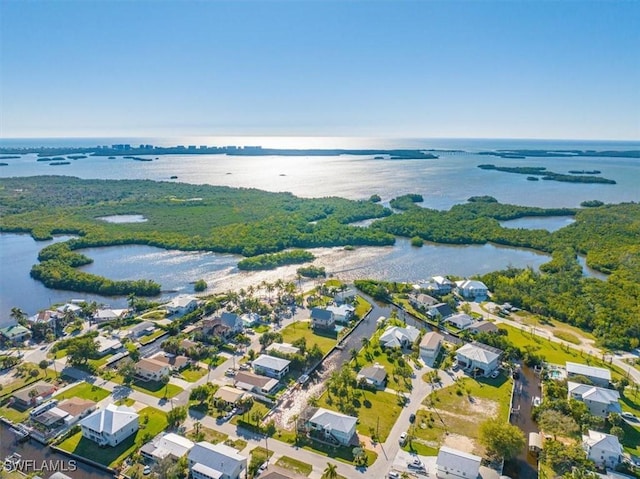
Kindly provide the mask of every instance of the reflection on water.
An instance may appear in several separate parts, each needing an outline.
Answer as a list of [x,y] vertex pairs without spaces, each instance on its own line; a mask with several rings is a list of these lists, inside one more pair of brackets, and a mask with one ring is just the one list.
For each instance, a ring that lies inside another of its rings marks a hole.
[[524,217],[512,220],[504,221],[500,222],[500,225],[505,228],[539,229],[543,229],[552,232],[556,231],[575,222],[574,216],[547,216],[545,217]]

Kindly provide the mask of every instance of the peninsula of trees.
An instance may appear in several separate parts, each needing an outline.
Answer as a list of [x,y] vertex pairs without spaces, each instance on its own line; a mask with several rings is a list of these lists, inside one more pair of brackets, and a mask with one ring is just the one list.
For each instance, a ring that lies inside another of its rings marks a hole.
[[616,184],[616,181],[602,177],[585,174],[577,174],[575,171],[568,174],[557,173],[549,171],[544,167],[514,167],[496,166],[492,164],[482,164],[477,167],[486,170],[492,170],[504,172],[528,175],[531,177],[540,176],[542,180],[550,180],[563,182],[580,183]]

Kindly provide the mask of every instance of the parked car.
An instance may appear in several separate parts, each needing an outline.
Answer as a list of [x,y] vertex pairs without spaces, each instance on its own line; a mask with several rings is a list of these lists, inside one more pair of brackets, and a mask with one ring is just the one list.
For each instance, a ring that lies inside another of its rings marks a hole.
[[452,369],[454,371],[458,371],[460,367],[459,362],[458,364],[457,362],[453,364]]
[[242,363],[241,365],[240,363],[239,369],[241,370],[245,370],[245,371],[250,369],[250,366],[248,364],[244,363]]
[[394,471],[389,471],[388,476],[386,476],[390,479],[400,479],[401,475],[398,472]]
[[268,462],[265,462],[261,464],[258,470],[258,473],[262,473],[263,472],[267,469],[268,465]]
[[532,399],[532,403],[533,407],[537,407],[540,406],[542,401],[540,397],[536,396],[535,395]]
[[225,371],[225,376],[231,377],[235,376],[236,372],[232,369],[230,368]]
[[143,471],[143,475],[149,475],[151,472],[151,467],[149,465],[145,465]]
[[407,434],[406,432],[402,432],[399,438],[399,444],[403,446],[406,442],[407,438]]
[[413,413],[412,412],[409,418],[409,422],[411,423],[414,423],[416,418],[416,415]]
[[620,416],[627,420],[633,422],[637,422],[639,421],[637,417],[633,414],[629,412],[622,412]]
[[413,461],[409,462],[406,466],[411,469],[424,470],[425,468],[424,464],[418,458],[414,458]]
[[490,377],[494,379],[498,377],[500,373],[500,371],[498,370],[496,370],[491,373]]

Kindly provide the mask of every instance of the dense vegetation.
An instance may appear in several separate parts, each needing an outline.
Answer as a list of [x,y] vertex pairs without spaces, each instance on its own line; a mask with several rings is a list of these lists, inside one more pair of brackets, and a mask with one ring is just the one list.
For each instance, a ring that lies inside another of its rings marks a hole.
[[293,264],[298,264],[312,261],[316,258],[313,254],[307,251],[297,249],[280,253],[264,254],[255,256],[241,260],[237,265],[239,270],[264,270],[273,269],[279,266]]
[[418,194],[408,194],[392,199],[390,202],[390,206],[398,210],[405,210],[409,209],[415,205],[415,203],[419,203],[424,201],[423,197]]
[[480,152],[479,155],[485,155],[496,156],[506,158],[546,157],[609,157],[632,158],[640,158],[640,151],[636,150],[628,150],[624,151],[618,150],[604,150],[600,151],[592,150],[564,150],[560,151],[556,150],[535,150],[523,149],[521,150],[501,150]]
[[326,272],[324,267],[319,267],[314,265],[310,265],[310,266],[298,268],[296,271],[300,276],[309,278],[326,277]]
[[482,164],[477,167],[486,170],[494,170],[504,172],[529,175],[537,176],[541,176],[543,180],[550,180],[563,182],[582,183],[617,184],[614,180],[604,178],[590,175],[564,174],[547,171],[545,167],[502,167],[491,164]]

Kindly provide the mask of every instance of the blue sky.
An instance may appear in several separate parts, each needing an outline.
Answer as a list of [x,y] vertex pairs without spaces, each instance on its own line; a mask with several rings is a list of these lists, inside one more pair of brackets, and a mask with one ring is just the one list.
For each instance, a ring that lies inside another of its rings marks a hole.
[[472,1],[257,1],[42,1],[0,0],[0,137],[236,135],[507,138],[640,139],[640,1]]

